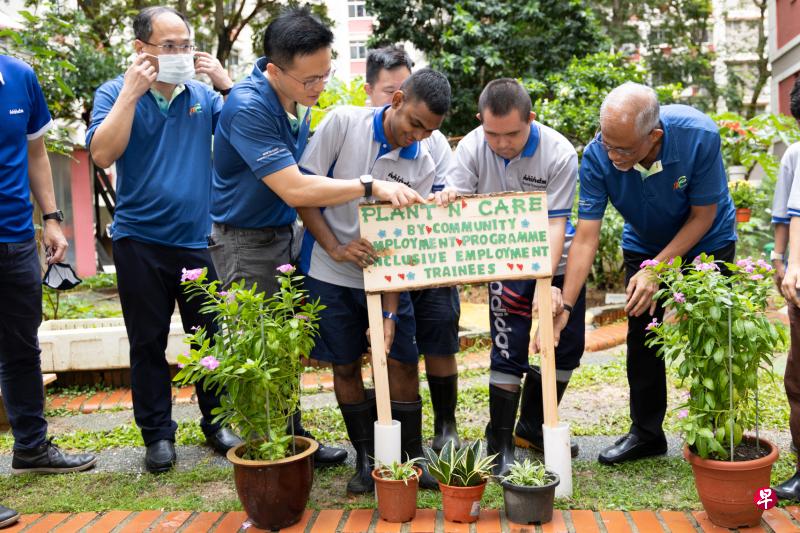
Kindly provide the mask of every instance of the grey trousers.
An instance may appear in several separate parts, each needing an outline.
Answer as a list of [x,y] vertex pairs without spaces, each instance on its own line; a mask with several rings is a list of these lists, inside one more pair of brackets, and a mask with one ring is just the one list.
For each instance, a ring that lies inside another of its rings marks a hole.
[[248,288],[255,284],[259,290],[266,291],[269,296],[273,294],[280,288],[276,278],[279,273],[276,268],[287,263],[293,264],[297,258],[301,233],[300,227],[296,223],[288,226],[260,228],[240,228],[222,224],[214,224],[210,238],[209,249],[215,268],[224,288],[228,288],[232,283],[243,279]]

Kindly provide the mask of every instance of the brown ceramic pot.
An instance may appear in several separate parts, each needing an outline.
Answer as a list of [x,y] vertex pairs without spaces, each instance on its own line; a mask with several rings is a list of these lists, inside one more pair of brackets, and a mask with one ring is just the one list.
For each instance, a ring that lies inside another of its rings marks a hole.
[[307,504],[313,480],[313,454],[318,448],[318,443],[312,439],[296,436],[295,443],[298,454],[275,461],[257,461],[242,459],[245,443],[227,451],[227,458],[234,464],[234,477],[238,496],[251,522],[260,529],[271,530],[287,527],[300,521]]
[[440,482],[439,485],[442,495],[442,502],[445,520],[453,522],[469,523],[477,521],[480,513],[480,503],[486,487],[486,480],[481,485],[466,487],[458,487],[445,485]]
[[380,518],[388,522],[402,523],[412,520],[416,515],[418,487],[422,469],[414,467],[417,473],[417,477],[405,481],[384,479],[378,473],[378,469],[372,470],[372,476],[375,482],[375,490]]
[[[769,455],[750,461],[720,461],[701,458],[689,450],[688,446],[684,446],[684,456],[692,466],[697,491],[710,520],[716,525],[727,528],[754,527],[760,523],[762,511],[754,502],[754,495],[759,489],[769,487],[772,466],[778,458],[778,451],[776,446],[767,440],[759,439],[761,446],[770,450]],[[755,438],[747,436],[743,440],[755,443]]]
[[736,208],[736,222],[749,222],[751,217],[751,208]]

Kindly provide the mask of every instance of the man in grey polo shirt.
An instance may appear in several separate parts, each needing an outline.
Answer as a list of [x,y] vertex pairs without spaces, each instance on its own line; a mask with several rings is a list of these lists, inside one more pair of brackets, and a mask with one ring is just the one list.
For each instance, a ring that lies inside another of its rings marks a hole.
[[[567,252],[574,231],[569,222],[577,180],[577,154],[568,140],[554,130],[535,121],[528,93],[515,79],[502,78],[490,82],[480,95],[478,119],[483,123],[464,137],[457,146],[453,165],[448,174],[446,192],[441,195],[446,203],[453,200],[455,193],[493,193],[515,191],[545,191],[547,195],[554,292],[554,298],[559,305]],[[534,303],[535,281],[495,281],[489,284],[491,333],[492,337],[490,388],[490,421],[486,428],[488,453],[498,453],[494,473],[501,474],[514,459],[514,444],[543,451],[542,428],[543,418],[541,374],[539,368],[528,364],[532,307]],[[557,396],[560,402],[573,370],[579,366],[584,346],[584,329],[585,289],[574,305],[566,332],[556,350]],[[519,423],[514,427],[520,395],[522,399]],[[577,445],[572,445],[572,455],[578,455]],[[520,385],[523,374],[527,377],[520,393]]]
[[[318,298],[327,307],[321,313],[319,336],[310,356],[333,364],[335,393],[352,443],[357,452],[356,471],[347,486],[348,493],[372,492],[373,423],[376,419],[375,397],[364,389],[361,373],[361,357],[366,350],[368,321],[362,269],[374,262],[375,252],[370,243],[359,236],[357,200],[321,211],[317,208],[302,208],[298,211],[308,229],[304,240],[300,266],[307,275],[305,286],[312,298]],[[319,127],[299,162],[303,171],[341,179],[356,175],[371,174],[375,180],[405,183],[420,194],[430,194],[436,170],[431,155],[420,141],[440,126],[450,104],[450,86],[445,76],[429,69],[422,69],[408,78],[394,95],[390,106],[379,108],[340,108],[331,112]],[[422,456],[421,435],[422,404],[419,395],[418,365],[419,354],[416,346],[414,317],[408,293],[388,293],[383,295],[384,334],[387,346],[392,416],[401,423],[401,449],[405,459]],[[438,484],[425,470],[419,484],[424,488],[435,488]]]
[[[440,287],[410,291],[416,325],[416,338],[419,352],[424,355],[426,374],[434,417],[434,435],[431,447],[438,453],[449,440],[460,447],[455,414],[458,392],[458,370],[455,355],[459,350],[458,328],[460,315],[460,301],[457,287]],[[365,88],[372,106],[379,107],[390,104],[394,93],[411,74],[413,62],[405,50],[393,46],[368,51]],[[431,135],[422,141],[431,153],[436,166],[435,176],[432,192],[441,191],[444,187],[447,173],[451,167],[452,150],[447,139],[439,130],[435,130]]]

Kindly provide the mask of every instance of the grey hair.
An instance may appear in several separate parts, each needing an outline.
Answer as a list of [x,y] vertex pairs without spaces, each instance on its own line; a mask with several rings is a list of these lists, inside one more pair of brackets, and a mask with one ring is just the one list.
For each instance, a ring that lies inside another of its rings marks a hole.
[[187,17],[182,13],[168,6],[152,6],[142,9],[135,17],[133,23],[134,34],[135,38],[145,42],[149,40],[153,30],[153,20],[160,15],[166,13],[170,13],[179,17],[184,23],[191,34],[192,30]]
[[621,115],[622,120],[630,121],[632,119],[639,135],[643,136],[659,126],[660,121],[659,112],[659,104],[657,96],[653,89],[644,85],[632,82],[626,82],[611,91],[605,98],[600,107],[600,121],[601,125],[612,111]]

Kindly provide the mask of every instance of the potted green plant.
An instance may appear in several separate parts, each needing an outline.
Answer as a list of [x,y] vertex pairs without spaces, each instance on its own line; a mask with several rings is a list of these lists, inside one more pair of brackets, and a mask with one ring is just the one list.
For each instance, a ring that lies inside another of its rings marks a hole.
[[415,463],[422,458],[416,458],[400,463],[396,461],[389,465],[379,465],[372,472],[372,476],[375,482],[375,488],[379,517],[384,520],[398,523],[410,521],[416,516],[417,500],[417,495],[421,470]]
[[480,503],[487,484],[496,454],[484,458],[482,441],[477,440],[458,449],[454,446],[452,441],[448,441],[438,454],[430,448],[425,450],[429,471],[434,478],[438,481],[442,495],[442,502],[445,519],[454,522],[469,523],[474,522],[478,519],[480,512]]
[[753,496],[760,488],[769,487],[771,469],[778,456],[777,446],[756,436],[744,436],[743,432],[757,427],[758,369],[770,369],[774,351],[785,349],[787,341],[786,331],[772,324],[766,315],[767,299],[772,288],[771,267],[765,260],[742,259],[735,264],[723,264],[724,274],[714,259],[703,254],[686,265],[679,257],[669,262],[647,261],[645,265],[661,284],[656,296],[675,317],[660,324],[655,318],[647,327],[652,335],[648,342],[659,349],[667,364],[674,367],[681,382],[689,387],[689,395],[679,414],[679,425],[685,441],[684,456],[691,463],[699,496],[711,521],[723,527],[755,526],[759,523],[762,511],[754,502]]
[[510,465],[508,473],[502,477],[501,484],[503,488],[505,514],[510,521],[520,524],[546,523],[552,520],[555,490],[561,479],[557,474],[546,469],[540,461],[532,461],[526,458],[523,462],[516,461]]
[[746,181],[733,181],[729,183],[729,188],[732,200],[736,208],[736,218],[737,222],[749,222],[751,215],[751,210],[756,203],[759,195],[758,191]]
[[208,281],[206,269],[185,270],[181,281],[190,298],[203,298],[202,312],[215,314],[215,331],[200,328],[186,340],[192,346],[187,353],[178,357],[180,370],[173,380],[181,384],[194,383],[202,380],[205,387],[213,389],[220,395],[221,406],[213,411],[215,422],[230,426],[245,439],[244,443],[228,451],[227,458],[233,463],[236,488],[240,500],[252,523],[259,528],[268,530],[286,527],[299,521],[307,504],[313,479],[313,454],[319,446],[314,440],[294,435],[291,416],[298,408],[302,366],[301,359],[313,346],[321,304],[306,300],[291,264],[279,267],[280,288],[272,297],[258,291],[258,287],[246,288],[243,281],[235,283],[226,291],[222,291],[218,281]]

